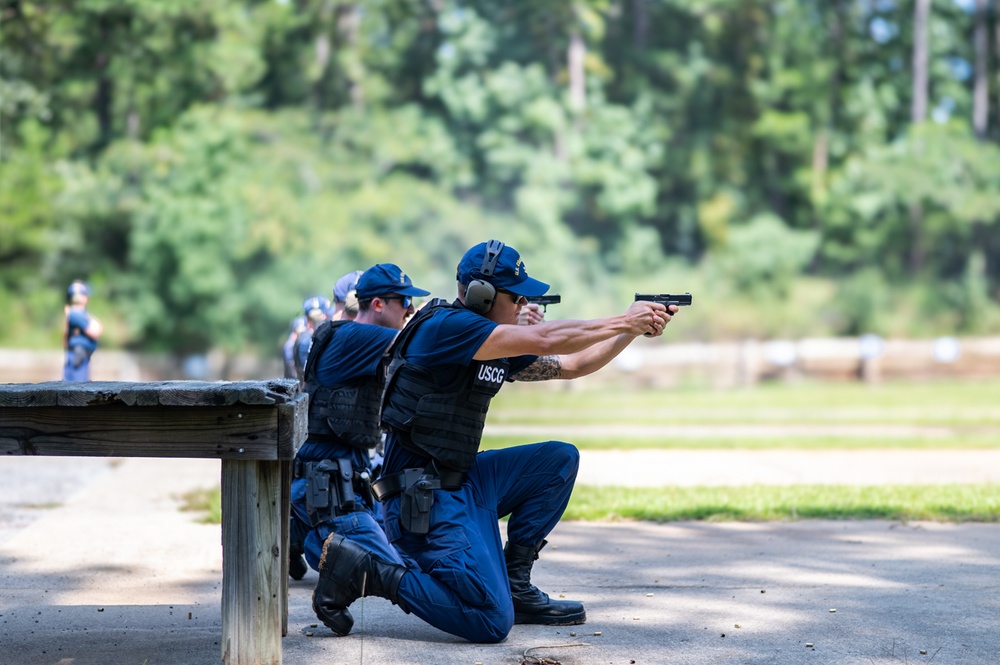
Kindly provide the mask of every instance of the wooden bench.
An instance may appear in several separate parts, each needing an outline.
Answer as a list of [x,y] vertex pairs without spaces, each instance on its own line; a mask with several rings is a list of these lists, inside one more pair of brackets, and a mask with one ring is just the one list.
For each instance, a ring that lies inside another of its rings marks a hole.
[[182,381],[143,383],[119,382],[0,384],[0,455],[197,458],[221,459],[223,573],[221,660],[230,665],[280,665],[282,658],[281,638],[287,634],[288,594],[288,540],[291,468],[296,451],[306,437],[308,397],[294,380],[215,382]]

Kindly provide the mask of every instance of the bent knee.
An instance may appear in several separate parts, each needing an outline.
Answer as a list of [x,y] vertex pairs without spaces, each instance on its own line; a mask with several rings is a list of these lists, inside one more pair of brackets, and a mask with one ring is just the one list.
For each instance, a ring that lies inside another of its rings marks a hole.
[[575,477],[579,468],[580,460],[580,452],[574,444],[558,441],[550,441],[545,444],[546,448],[546,452],[550,459],[555,460],[569,477]]
[[485,620],[474,626],[470,626],[467,634],[462,636],[471,642],[489,644],[498,643],[502,641],[507,637],[513,626],[513,615],[501,618],[493,617],[491,621],[490,618],[484,617]]

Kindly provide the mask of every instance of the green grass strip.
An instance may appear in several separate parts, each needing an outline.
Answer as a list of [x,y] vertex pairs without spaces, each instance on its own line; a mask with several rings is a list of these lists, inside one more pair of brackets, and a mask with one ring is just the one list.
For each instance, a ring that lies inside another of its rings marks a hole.
[[203,513],[197,521],[202,523],[213,524],[221,524],[221,487],[193,490],[181,496],[182,503],[181,510],[193,512]]
[[[563,519],[583,521],[608,521],[631,520],[662,522],[689,520],[717,522],[730,521],[791,521],[801,519],[877,519],[897,521],[978,522],[1000,522],[1000,484],[966,485],[861,486],[831,485],[801,486],[775,486],[635,488],[577,485]],[[185,510],[203,513],[198,522],[221,524],[221,494],[218,488],[193,491],[183,496]]]
[[1000,390],[1000,379],[970,381],[888,382],[874,386],[858,383],[803,382],[762,384],[749,389],[607,389],[553,390],[551,385],[516,385],[501,392],[491,403],[489,424],[602,424],[627,423],[635,425],[706,424],[893,424],[997,429],[1000,425],[1000,410],[994,397]]
[[848,486],[844,485],[691,487],[643,488],[576,486],[563,519],[590,521],[634,520],[660,522],[687,520],[714,521],[787,521],[801,519],[876,519],[897,521],[1000,522],[1000,484],[965,485],[945,485]]
[[869,385],[858,382],[830,382],[815,380],[762,383],[753,387],[728,389],[698,388],[630,388],[610,390],[592,387],[576,388],[570,383],[529,384],[505,389],[493,401],[502,408],[546,408],[571,405],[595,408],[597,412],[616,413],[618,408],[647,408],[654,406],[665,408],[742,410],[851,408],[856,409],[897,409],[911,410],[915,407],[928,407],[932,409],[990,411],[996,416],[996,404],[990,391],[1000,388],[1000,378],[978,379],[973,380],[889,381],[876,385]]

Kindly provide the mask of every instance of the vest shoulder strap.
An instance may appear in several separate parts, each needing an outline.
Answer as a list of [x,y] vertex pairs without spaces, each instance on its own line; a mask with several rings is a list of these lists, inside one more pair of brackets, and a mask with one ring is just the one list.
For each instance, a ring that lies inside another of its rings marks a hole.
[[316,364],[330,342],[337,329],[343,325],[349,323],[349,321],[343,320],[325,322],[313,332],[312,344],[303,375],[307,381],[314,371]]

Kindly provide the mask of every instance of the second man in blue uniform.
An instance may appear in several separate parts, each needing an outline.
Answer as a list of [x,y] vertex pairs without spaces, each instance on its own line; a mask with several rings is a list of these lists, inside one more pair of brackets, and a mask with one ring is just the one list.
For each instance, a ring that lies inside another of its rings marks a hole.
[[[415,287],[409,277],[393,264],[378,264],[365,271],[357,283],[359,312],[355,320],[328,321],[315,330],[304,373],[304,386],[310,397],[307,440],[297,453],[292,491],[292,541],[290,571],[293,577],[301,578],[305,571],[296,548],[299,542],[309,565],[319,570],[323,543],[333,531],[349,538],[388,560],[399,562],[400,558],[389,544],[373,510],[369,453],[381,440],[378,415],[384,373],[381,361],[385,352],[414,309],[413,297],[430,295],[428,291]],[[345,606],[332,620],[334,632],[345,634],[350,631],[353,621]]]

